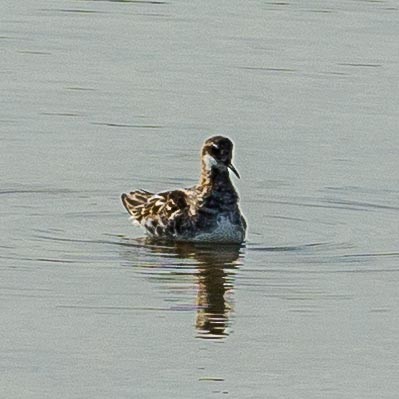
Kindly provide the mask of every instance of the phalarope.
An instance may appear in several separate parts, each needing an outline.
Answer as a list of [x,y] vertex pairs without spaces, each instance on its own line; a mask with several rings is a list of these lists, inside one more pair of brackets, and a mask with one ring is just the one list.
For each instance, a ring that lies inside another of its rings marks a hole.
[[233,144],[230,139],[220,136],[214,136],[205,141],[201,153],[202,169],[199,183],[193,187],[155,193],[142,190],[133,191],[128,194],[122,194],[121,199],[134,224],[143,226],[151,237],[162,239],[178,241],[190,241],[240,243],[244,242],[247,225],[238,205],[239,197],[230,179],[229,169],[239,178],[239,174],[232,163]]

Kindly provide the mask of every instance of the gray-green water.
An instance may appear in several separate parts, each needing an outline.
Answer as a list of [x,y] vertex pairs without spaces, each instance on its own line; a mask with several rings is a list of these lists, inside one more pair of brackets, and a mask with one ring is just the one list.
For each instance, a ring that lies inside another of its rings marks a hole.
[[[29,1],[1,2],[0,23],[0,296],[0,391],[3,398],[340,398],[397,398],[399,390],[399,167],[398,146],[399,12],[396,0],[281,1]],[[236,142],[235,163],[243,178],[236,182],[250,227],[247,245],[242,249],[152,245],[141,239],[143,232],[131,226],[118,198],[121,192],[135,188],[160,190],[195,184],[199,170],[199,149],[204,139],[213,134],[227,135]]]

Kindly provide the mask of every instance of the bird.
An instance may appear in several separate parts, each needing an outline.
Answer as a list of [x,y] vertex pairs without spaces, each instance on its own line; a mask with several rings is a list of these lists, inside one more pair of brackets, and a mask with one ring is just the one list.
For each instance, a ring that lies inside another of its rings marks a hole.
[[229,138],[222,136],[213,136],[204,141],[201,151],[201,175],[198,183],[192,187],[154,193],[142,189],[122,194],[121,199],[134,224],[144,227],[147,233],[151,238],[179,242],[229,243],[240,244],[245,241],[247,224],[239,206],[239,196],[230,178],[230,171],[240,178],[239,173],[232,163],[233,153],[233,143]]

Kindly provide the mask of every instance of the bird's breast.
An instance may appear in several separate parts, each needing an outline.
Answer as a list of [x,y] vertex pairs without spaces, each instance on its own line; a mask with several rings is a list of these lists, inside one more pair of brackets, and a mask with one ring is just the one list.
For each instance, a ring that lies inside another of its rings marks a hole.
[[245,236],[245,230],[241,224],[233,223],[233,218],[229,215],[218,215],[214,224],[212,224],[208,230],[202,231],[198,233],[195,237],[195,241],[211,241],[236,243],[240,243],[244,240]]

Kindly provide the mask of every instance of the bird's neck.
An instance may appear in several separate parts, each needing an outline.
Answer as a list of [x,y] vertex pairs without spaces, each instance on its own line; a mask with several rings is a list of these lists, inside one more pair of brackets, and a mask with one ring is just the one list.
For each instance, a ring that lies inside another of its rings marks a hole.
[[204,190],[208,192],[217,191],[235,191],[229,175],[228,169],[227,168],[223,170],[216,168],[207,168],[206,165],[203,165],[202,168],[199,186],[204,188]]

